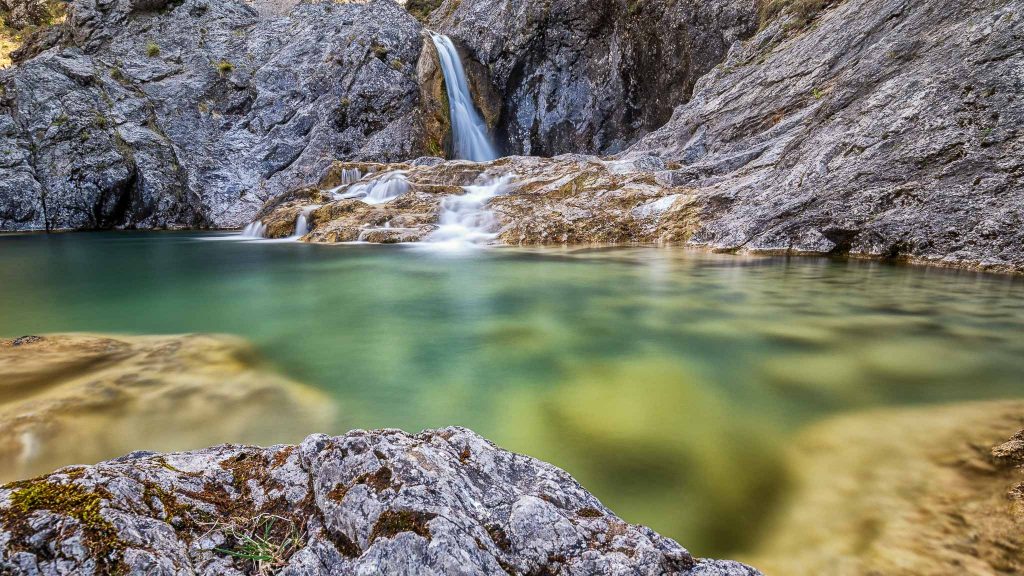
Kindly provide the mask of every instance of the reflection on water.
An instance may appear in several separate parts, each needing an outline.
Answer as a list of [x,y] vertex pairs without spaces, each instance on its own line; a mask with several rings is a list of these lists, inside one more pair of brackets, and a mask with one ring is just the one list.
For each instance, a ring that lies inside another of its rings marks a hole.
[[1024,285],[1019,279],[934,269],[896,267],[866,262],[717,256],[670,249],[495,250],[451,256],[396,247],[202,242],[190,234],[80,234],[0,237],[0,336],[75,331],[151,334],[209,332],[239,335],[255,343],[285,374],[330,393],[341,407],[335,433],[354,427],[398,427],[410,430],[453,424],[468,425],[502,445],[562,465],[627,520],[650,524],[702,555],[726,553],[749,542],[786,483],[780,452],[796,430],[833,413],[874,406],[1022,396],[1024,367]]

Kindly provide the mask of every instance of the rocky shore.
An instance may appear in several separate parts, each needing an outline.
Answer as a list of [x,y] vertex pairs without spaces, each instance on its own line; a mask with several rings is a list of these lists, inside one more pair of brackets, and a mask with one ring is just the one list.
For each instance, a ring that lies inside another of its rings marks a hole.
[[12,574],[255,574],[314,575],[361,574],[621,574],[713,576],[757,576],[760,572],[736,562],[695,559],[682,546],[647,529],[620,520],[562,470],[531,458],[504,451],[464,428],[449,428],[410,435],[400,431],[354,431],[339,437],[313,435],[299,445],[259,448],[227,445],[189,453],[135,453],[98,465],[66,468],[49,475],[0,487],[0,572]]

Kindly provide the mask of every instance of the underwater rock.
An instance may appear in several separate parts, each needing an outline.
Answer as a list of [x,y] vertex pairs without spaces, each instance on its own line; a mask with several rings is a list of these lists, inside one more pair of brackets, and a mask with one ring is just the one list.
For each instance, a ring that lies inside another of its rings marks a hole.
[[1020,432],[1009,443],[999,444],[1024,425],[1024,401],[997,401],[911,409],[880,409],[839,416],[813,425],[802,432],[791,447],[790,462],[794,485],[788,503],[766,528],[764,541],[744,559],[772,574],[856,576],[883,574],[890,576],[944,576],[950,574],[1024,574],[1024,490],[1020,489],[1023,474],[1013,466],[1023,455]]
[[173,336],[108,336],[81,334],[59,334],[0,341],[0,463],[0,480],[29,477],[68,464],[92,463],[144,447],[151,450],[177,450],[195,448],[226,441],[256,443],[299,439],[314,430],[332,428],[335,416],[332,402],[318,391],[285,378],[262,365],[254,349],[236,337],[201,335]]
[[[465,428],[448,428],[411,435],[396,430],[354,431],[339,437],[312,435],[299,445],[262,448],[226,445],[188,453],[165,454],[137,453],[94,466],[65,468],[50,475],[0,488],[0,571],[9,574],[150,574],[154,573],[237,574],[267,571],[292,575],[379,574],[497,574],[759,576],[756,570],[735,562],[694,559],[681,545],[644,527],[624,523],[565,472],[541,461],[502,450]],[[243,557],[257,536],[265,541],[258,560]]]

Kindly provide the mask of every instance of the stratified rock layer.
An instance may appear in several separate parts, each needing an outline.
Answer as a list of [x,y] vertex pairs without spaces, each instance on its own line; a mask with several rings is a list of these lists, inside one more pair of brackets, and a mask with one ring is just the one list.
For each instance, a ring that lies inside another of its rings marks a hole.
[[[153,574],[251,574],[265,568],[286,575],[406,574],[511,574],[757,576],[759,572],[734,562],[696,560],[674,541],[618,519],[566,473],[542,462],[502,450],[466,429],[450,428],[412,436],[399,431],[353,432],[341,437],[311,436],[300,445],[262,448],[227,446],[180,454],[134,454],[95,466],[63,469],[49,476],[0,488],[0,571],[16,574],[100,573]],[[238,556],[253,535],[275,545],[262,564]]]
[[692,202],[700,224],[689,243],[718,249],[870,255],[1003,270],[1024,270],[1024,104],[1024,2],[977,0],[847,0],[828,2],[791,2],[799,11],[786,10],[750,40],[733,46],[726,61],[699,80],[691,101],[677,108],[670,122],[631,148],[630,154],[657,154],[674,167],[665,180],[695,190]]

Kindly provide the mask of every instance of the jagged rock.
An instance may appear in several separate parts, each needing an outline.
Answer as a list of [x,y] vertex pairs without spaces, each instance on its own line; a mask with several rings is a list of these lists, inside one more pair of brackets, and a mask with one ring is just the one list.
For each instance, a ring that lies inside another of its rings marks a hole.
[[415,63],[421,50],[420,24],[392,0],[363,3],[305,2],[262,2],[258,11],[243,0],[161,2],[74,0],[66,21],[36,36],[20,51],[20,66],[0,72],[0,230],[132,227],[237,227],[249,222],[266,200],[319,177],[335,158],[397,161],[426,153],[420,133]]
[[[66,468],[48,476],[0,488],[0,571],[11,574],[210,574],[250,574],[270,570],[283,575],[406,574],[509,574],[757,576],[758,571],[737,563],[694,559],[683,547],[647,528],[624,523],[564,472],[548,464],[499,449],[468,429],[449,428],[412,436],[397,430],[353,431],[342,437],[310,436],[301,445],[266,448],[224,446],[181,454],[134,454],[95,466]],[[243,550],[246,537],[261,536],[270,543],[267,561],[258,563],[231,554]]]
[[310,431],[334,425],[333,403],[321,393],[282,376],[262,364],[252,347],[235,337],[202,335],[176,336],[108,336],[76,334],[35,336],[0,341],[0,479],[4,481],[31,476],[73,463],[93,463],[142,446],[155,450],[176,450],[202,447],[218,441],[262,442],[300,439]]
[[529,0],[447,0],[431,13],[431,26],[451,36],[467,50],[470,62],[479,61],[487,70],[505,105],[498,128],[499,140],[507,140],[507,153],[545,156],[566,153],[613,153],[621,151],[641,136],[663,125],[671,116],[673,107],[687,100],[697,79],[722,60],[733,41],[751,35],[756,29],[756,3],[744,0],[709,2],[702,0],[605,0],[586,2],[563,0],[540,2]]
[[938,0],[922,3],[899,0],[847,0],[797,3],[800,13],[784,10],[752,39],[734,46],[726,61],[699,80],[692,99],[677,108],[670,122],[632,147],[630,154],[658,154],[672,166],[661,180],[696,190],[692,202],[700,224],[690,243],[719,249],[868,255],[1001,270],[1024,271],[1024,132],[1024,99],[1020,98],[1024,65],[1024,1]]

